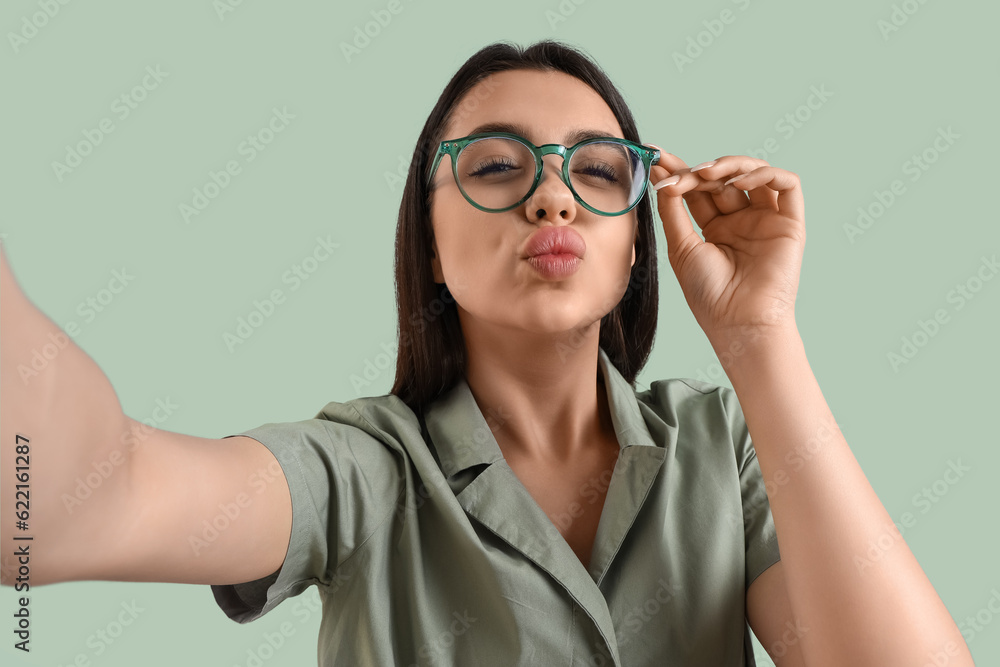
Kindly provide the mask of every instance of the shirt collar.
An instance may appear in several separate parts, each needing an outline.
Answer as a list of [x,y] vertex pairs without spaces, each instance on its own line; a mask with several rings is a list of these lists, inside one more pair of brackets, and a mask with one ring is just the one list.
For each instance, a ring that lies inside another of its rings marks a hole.
[[[501,409],[486,415],[482,413],[463,375],[455,385],[433,401],[424,412],[426,426],[445,476],[449,478],[462,471],[475,465],[488,465],[504,458],[490,427],[500,427],[506,418],[506,413]],[[612,421],[621,449],[633,446],[656,446],[644,422],[633,388],[609,359],[603,348],[598,347],[598,368],[604,379]]]

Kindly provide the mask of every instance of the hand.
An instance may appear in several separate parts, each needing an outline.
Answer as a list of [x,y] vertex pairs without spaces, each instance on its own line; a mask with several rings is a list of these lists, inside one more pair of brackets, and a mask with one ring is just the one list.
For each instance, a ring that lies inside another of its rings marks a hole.
[[[668,258],[690,309],[716,350],[773,329],[795,330],[794,308],[805,241],[804,202],[798,175],[769,165],[766,161],[741,155],[719,157],[712,166],[693,171],[679,158],[661,150],[660,162],[652,167],[650,181],[654,186],[673,175],[678,177],[676,184],[661,187],[656,194],[658,211],[664,227],[668,249]],[[683,205],[682,196],[705,238],[699,238]],[[724,182],[743,173],[742,178],[726,186]]]

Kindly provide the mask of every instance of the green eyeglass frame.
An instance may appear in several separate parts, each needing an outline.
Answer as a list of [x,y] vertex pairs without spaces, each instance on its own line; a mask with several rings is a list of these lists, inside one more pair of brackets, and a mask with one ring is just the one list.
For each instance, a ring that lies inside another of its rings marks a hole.
[[[644,167],[645,173],[644,180],[648,186],[651,166],[657,163],[661,152],[622,138],[614,137],[594,137],[586,139],[568,148],[560,144],[547,144],[536,146],[526,139],[518,135],[504,132],[490,132],[470,135],[457,139],[442,141],[434,158],[427,180],[427,185],[431,183],[443,156],[449,155],[456,184],[467,201],[477,209],[487,212],[499,213],[515,208],[531,197],[539,184],[544,165],[541,157],[550,154],[556,154],[564,157],[560,176],[578,203],[588,210],[596,214],[609,217],[622,215],[633,209],[641,200],[647,189],[642,190],[628,207],[618,212],[606,212],[595,209],[584,201],[573,187],[570,180],[569,167],[573,154],[581,147],[596,142],[615,142],[633,149],[637,152]],[[534,155],[536,167],[533,184],[526,194],[517,202],[504,208],[494,209],[484,207],[475,202],[462,187],[457,171],[458,155],[468,145],[476,140],[490,137],[502,137],[512,139],[521,143]]]

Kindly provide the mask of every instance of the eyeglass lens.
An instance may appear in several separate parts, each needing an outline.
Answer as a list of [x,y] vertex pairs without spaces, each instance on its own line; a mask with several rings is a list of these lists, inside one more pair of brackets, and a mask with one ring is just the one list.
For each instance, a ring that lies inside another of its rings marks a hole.
[[[534,155],[523,143],[504,137],[493,137],[476,140],[466,146],[459,156],[456,167],[460,185],[470,198],[484,208],[499,209],[511,206],[523,198],[532,187],[536,168]],[[572,187],[583,201],[593,208],[606,213],[616,213],[629,207],[642,194],[645,184],[644,166],[637,151],[623,144],[612,142],[593,142],[580,147],[573,155],[568,166]]]

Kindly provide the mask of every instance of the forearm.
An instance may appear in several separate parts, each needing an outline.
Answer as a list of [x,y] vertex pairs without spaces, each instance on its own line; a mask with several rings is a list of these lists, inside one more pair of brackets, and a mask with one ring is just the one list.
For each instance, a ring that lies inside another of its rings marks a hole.
[[[808,362],[798,330],[788,327],[769,332],[725,367],[745,416],[768,493],[792,610],[808,630],[802,637],[802,651],[810,667],[825,665],[920,665],[928,661],[930,655],[949,655],[949,666],[973,664],[967,647],[955,623],[872,488],[836,424]],[[879,551],[877,560],[870,557],[872,544]],[[889,537],[892,545],[883,549]]]
[[[4,250],[0,254],[0,453],[3,473],[0,482],[1,584],[13,586],[18,568],[17,549],[30,548],[30,583],[36,585],[61,580],[90,540],[99,540],[112,528],[101,525],[100,516],[109,503],[120,502],[125,488],[124,463],[105,465],[126,424],[119,400],[103,372],[67,335],[27,299],[14,280]],[[14,540],[14,536],[34,538],[30,540]],[[25,524],[17,523],[26,516]]]

